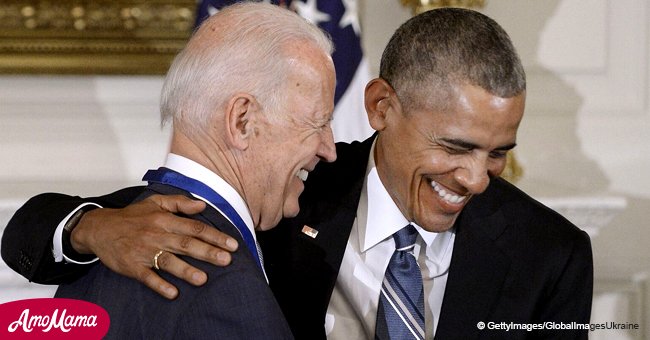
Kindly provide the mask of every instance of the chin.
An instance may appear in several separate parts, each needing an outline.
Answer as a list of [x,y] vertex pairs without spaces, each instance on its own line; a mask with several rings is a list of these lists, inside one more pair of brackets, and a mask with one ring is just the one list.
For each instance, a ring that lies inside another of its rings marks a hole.
[[424,228],[426,230],[430,232],[440,233],[448,231],[451,229],[452,229],[453,225],[448,225],[450,226],[442,226],[436,227],[431,230]]
[[300,210],[300,208],[297,201],[295,204],[285,204],[283,208],[283,217],[286,218],[291,218],[295,217],[299,214]]
[[434,232],[439,233],[448,231],[453,228],[456,220],[457,216],[454,216],[451,220],[439,221],[425,221],[424,223],[414,222],[425,230],[430,232]]
[[295,217],[299,214],[300,210],[299,207],[298,209],[294,209],[290,210],[284,212],[283,217],[286,218],[291,218]]
[[264,231],[272,229],[278,225],[282,217],[283,216],[278,216],[278,217],[271,221],[261,221],[258,227],[254,228],[258,231]]

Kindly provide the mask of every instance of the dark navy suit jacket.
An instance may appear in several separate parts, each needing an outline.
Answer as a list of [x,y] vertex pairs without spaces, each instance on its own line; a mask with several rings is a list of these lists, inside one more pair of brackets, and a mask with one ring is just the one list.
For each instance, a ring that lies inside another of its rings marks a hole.
[[[242,246],[233,254],[232,264],[226,267],[219,267],[189,258],[184,259],[207,273],[209,279],[205,286],[198,288],[161,271],[161,275],[179,289],[179,297],[172,301],[165,299],[136,281],[114,273],[99,262],[93,265],[87,274],[75,281],[59,286],[55,296],[85,300],[98,304],[108,311],[111,321],[107,338],[126,339],[293,339],[291,332],[261,270],[254,260],[236,228],[216,210],[209,205],[202,213],[191,217],[211,225],[237,239]],[[151,184],[138,199],[154,194],[174,194],[189,195],[185,191],[159,184]]]

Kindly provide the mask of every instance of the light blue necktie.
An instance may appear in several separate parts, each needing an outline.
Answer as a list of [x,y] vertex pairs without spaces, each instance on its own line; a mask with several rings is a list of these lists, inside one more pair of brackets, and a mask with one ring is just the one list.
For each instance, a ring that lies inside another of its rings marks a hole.
[[413,226],[409,225],[394,234],[396,249],[390,260],[382,285],[377,314],[376,339],[424,339],[425,335],[424,310],[424,298],[422,276],[416,259],[411,252],[413,248],[418,233]]

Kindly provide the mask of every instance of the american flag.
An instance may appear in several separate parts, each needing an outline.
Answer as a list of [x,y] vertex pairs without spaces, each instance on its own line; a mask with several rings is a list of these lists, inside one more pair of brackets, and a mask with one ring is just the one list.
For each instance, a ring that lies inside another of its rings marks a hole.
[[[329,33],[335,45],[335,51],[332,57],[336,68],[337,82],[336,86],[334,119],[332,125],[335,141],[343,141],[364,140],[374,132],[367,121],[363,99],[365,85],[370,79],[369,68],[361,47],[361,32],[357,8],[357,0],[266,0],[265,2],[283,6],[291,9]],[[237,0],[200,0],[197,8],[196,25],[198,26],[201,22],[224,6],[237,2]]]

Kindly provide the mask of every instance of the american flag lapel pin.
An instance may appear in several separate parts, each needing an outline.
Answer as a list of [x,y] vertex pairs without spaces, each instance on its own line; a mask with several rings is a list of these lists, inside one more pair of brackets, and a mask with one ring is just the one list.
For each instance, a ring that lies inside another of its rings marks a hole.
[[316,238],[316,237],[318,234],[318,230],[312,228],[307,225],[304,225],[301,232],[312,238]]

